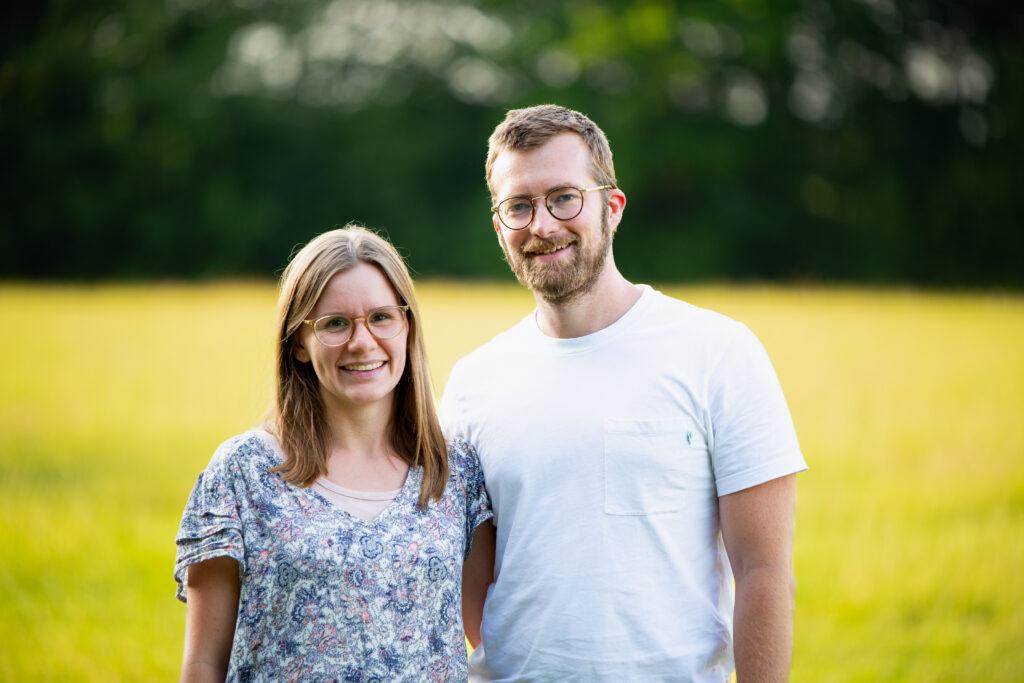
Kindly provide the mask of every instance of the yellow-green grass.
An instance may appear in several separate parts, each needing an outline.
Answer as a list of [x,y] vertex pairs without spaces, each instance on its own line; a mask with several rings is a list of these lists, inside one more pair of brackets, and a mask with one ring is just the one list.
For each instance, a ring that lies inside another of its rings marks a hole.
[[[798,581],[794,681],[1012,681],[1024,675],[1024,297],[802,288],[671,287],[669,293],[743,320],[759,335],[776,363],[811,470],[800,477],[795,559]],[[243,284],[73,287],[0,286],[0,310],[5,324],[0,347],[0,680],[167,680],[177,676],[185,608],[172,597],[173,539],[183,503],[196,475],[221,439],[257,423],[269,402],[271,389],[274,286],[266,283]],[[531,310],[532,300],[516,286],[426,282],[419,288],[435,380],[441,388],[454,360]]]

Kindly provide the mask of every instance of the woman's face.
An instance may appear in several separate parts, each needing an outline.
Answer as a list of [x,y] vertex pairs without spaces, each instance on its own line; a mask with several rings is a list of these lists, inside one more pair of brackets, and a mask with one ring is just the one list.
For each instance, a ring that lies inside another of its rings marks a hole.
[[408,324],[395,338],[379,339],[370,333],[364,317],[379,307],[401,305],[397,294],[381,270],[374,265],[360,261],[354,267],[336,274],[330,279],[309,317],[313,321],[330,314],[338,314],[353,321],[352,337],[345,343],[335,347],[324,346],[316,337],[312,325],[303,325],[295,347],[295,356],[300,362],[311,362],[320,384],[321,394],[327,408],[349,410],[384,402],[390,407],[393,392],[404,372],[407,354]]

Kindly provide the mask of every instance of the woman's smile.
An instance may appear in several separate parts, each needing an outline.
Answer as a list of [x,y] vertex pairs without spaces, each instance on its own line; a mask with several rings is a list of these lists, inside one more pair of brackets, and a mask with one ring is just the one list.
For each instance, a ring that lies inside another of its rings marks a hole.
[[366,361],[342,365],[340,369],[356,377],[374,377],[386,365],[387,361],[381,360],[376,361]]

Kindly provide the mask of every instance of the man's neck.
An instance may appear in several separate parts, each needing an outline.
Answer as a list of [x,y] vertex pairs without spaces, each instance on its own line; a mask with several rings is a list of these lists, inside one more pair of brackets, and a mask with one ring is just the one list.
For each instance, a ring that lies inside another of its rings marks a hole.
[[641,289],[623,278],[610,258],[596,285],[587,293],[566,303],[551,303],[534,294],[537,304],[537,324],[545,335],[557,338],[574,338],[589,335],[611,325],[625,314],[640,297]]

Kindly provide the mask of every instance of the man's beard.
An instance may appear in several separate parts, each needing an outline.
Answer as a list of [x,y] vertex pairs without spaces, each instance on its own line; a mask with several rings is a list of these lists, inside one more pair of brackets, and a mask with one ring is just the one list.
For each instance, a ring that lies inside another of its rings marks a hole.
[[[551,304],[565,304],[590,292],[602,273],[608,253],[611,239],[607,211],[603,211],[601,218],[600,232],[596,242],[591,243],[585,242],[577,235],[571,234],[551,240],[536,237],[532,237],[517,251],[511,252],[502,235],[500,242],[507,262],[520,283]],[[576,254],[570,263],[542,263],[527,255],[563,247],[569,244],[575,244]]]

